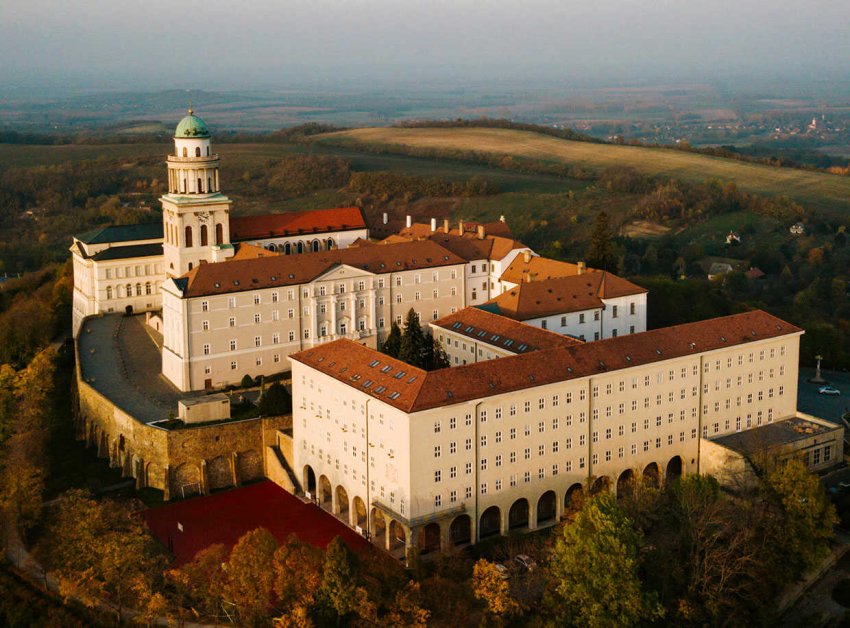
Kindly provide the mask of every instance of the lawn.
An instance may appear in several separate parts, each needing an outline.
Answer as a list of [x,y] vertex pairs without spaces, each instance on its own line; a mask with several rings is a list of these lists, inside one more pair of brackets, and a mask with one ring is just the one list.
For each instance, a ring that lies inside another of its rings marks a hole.
[[318,142],[343,144],[348,147],[363,145],[478,151],[563,163],[598,170],[613,166],[630,166],[643,173],[693,181],[702,181],[711,178],[733,181],[742,189],[755,193],[773,195],[786,195],[802,203],[835,216],[846,216],[850,194],[850,178],[818,172],[786,168],[778,168],[668,149],[598,144],[565,140],[531,132],[503,129],[477,128],[364,128],[319,136]]

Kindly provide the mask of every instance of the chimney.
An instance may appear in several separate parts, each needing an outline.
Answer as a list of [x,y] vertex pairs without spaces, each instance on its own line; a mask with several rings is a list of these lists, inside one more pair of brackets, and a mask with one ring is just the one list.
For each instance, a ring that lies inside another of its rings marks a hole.
[[436,218],[431,218],[431,231],[432,233],[436,231],[437,229],[437,223]]
[[464,232],[464,224],[462,220],[460,220],[459,223],[459,235],[462,236],[463,236]]
[[443,229],[446,234],[448,234],[450,230],[449,223],[449,219],[444,219],[443,224]]
[[526,263],[526,264],[530,262],[532,256],[531,255],[531,251],[526,249],[523,253],[524,262]]
[[477,238],[482,241],[485,237],[485,227],[482,225],[478,225],[477,230]]
[[406,218],[406,226],[407,228],[411,228],[412,224],[412,217],[409,215],[407,215]]
[[505,217],[504,215],[500,215],[499,220],[499,222],[504,223],[506,222]]
[[577,262],[577,274],[579,275],[583,275],[586,271],[586,265],[584,261],[581,261]]
[[384,212],[383,214],[382,221],[383,219],[383,224],[386,225],[388,224],[388,213]]

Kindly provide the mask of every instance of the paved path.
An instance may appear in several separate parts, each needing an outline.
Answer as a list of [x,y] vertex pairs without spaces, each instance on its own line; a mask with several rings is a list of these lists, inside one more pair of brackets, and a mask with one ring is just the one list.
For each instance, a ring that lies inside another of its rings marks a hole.
[[798,409],[802,412],[826,419],[831,421],[838,422],[842,414],[850,409],[850,373],[823,371],[821,376],[833,386],[839,389],[842,394],[838,396],[819,395],[817,391],[822,385],[808,383],[808,379],[814,376],[814,369],[801,367],[799,372],[798,395]]

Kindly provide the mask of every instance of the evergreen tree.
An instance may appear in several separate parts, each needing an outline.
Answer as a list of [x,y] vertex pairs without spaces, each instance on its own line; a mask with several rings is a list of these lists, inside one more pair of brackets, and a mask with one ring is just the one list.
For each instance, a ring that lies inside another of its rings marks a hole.
[[611,270],[615,262],[611,230],[607,213],[601,211],[597,216],[595,220],[594,227],[588,252],[588,261],[591,266],[603,270]]
[[265,416],[276,416],[290,413],[292,410],[291,396],[284,386],[280,382],[275,382],[264,392],[259,402],[258,410],[260,415]]
[[355,559],[350,550],[338,536],[328,545],[325,555],[320,593],[339,618],[343,618],[357,608],[357,579]]
[[450,363],[449,358],[439,341],[432,334],[429,343],[426,338],[427,355],[426,366],[426,370],[435,370],[449,367]]
[[393,322],[391,326],[391,331],[387,338],[382,345],[382,352],[392,357],[398,358],[401,341],[401,331],[397,323]]
[[401,339],[398,357],[401,360],[413,366],[425,368],[425,361],[427,357],[426,344],[426,338],[413,309],[411,308],[408,313],[406,319],[404,332]]

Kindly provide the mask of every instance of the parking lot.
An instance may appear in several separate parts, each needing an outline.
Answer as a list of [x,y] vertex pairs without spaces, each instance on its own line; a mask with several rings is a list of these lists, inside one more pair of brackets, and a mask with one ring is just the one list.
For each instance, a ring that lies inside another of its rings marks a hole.
[[809,383],[808,379],[814,376],[814,369],[800,367],[798,390],[798,410],[830,421],[839,422],[843,413],[850,411],[850,373],[827,371],[822,371],[822,377],[832,386],[842,391],[840,396],[830,396],[818,394],[818,389],[821,385]]

